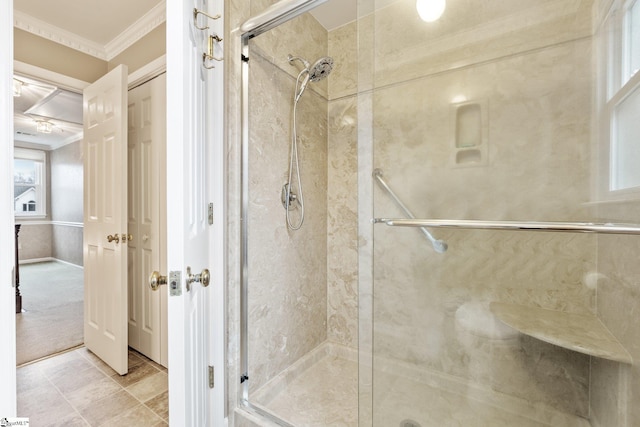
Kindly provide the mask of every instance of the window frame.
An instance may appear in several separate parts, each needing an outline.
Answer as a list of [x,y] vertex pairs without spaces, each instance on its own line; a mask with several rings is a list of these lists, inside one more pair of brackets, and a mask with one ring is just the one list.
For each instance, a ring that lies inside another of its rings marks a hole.
[[596,137],[594,156],[597,160],[598,179],[594,186],[594,201],[599,202],[630,200],[640,200],[640,185],[626,188],[614,188],[616,179],[617,138],[617,122],[616,113],[620,105],[637,90],[640,90],[640,72],[631,73],[630,67],[631,61],[632,34],[630,13],[633,7],[640,7],[640,0],[616,0],[609,2],[605,0],[601,3],[609,3],[609,7],[603,15],[599,23],[599,29],[596,34],[597,70],[597,88],[596,103],[597,119],[599,130]]
[[16,147],[14,150],[14,165],[16,160],[24,160],[33,161],[39,164],[36,176],[37,182],[34,184],[36,197],[34,201],[36,206],[36,211],[15,211],[15,199],[18,195],[14,195],[14,217],[17,219],[37,219],[46,218],[47,214],[47,155],[46,151],[38,149],[22,148]]

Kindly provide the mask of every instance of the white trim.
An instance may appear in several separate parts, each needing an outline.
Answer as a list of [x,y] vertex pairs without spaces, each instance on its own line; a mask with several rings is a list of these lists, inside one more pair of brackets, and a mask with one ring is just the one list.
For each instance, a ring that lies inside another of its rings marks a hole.
[[2,417],[13,417],[17,415],[16,381],[15,276],[15,258],[14,245],[15,237],[12,199],[13,189],[13,99],[11,95],[12,89],[10,83],[13,72],[12,66],[13,50],[13,30],[11,26],[13,19],[13,0],[0,1],[0,124],[0,151],[0,193],[2,197],[0,203],[0,241],[2,245],[0,252],[0,325],[0,341],[3,347],[0,353],[0,376],[2,383],[0,390],[0,413]]
[[28,32],[38,36],[103,60],[107,60],[106,51],[104,46],[73,33],[35,18],[23,12],[16,10],[14,13],[14,27]]
[[77,222],[57,221],[51,221],[50,223],[53,225],[63,226],[79,228],[83,228],[84,226],[85,225],[81,222]]
[[31,264],[45,262],[55,261],[56,259],[52,257],[45,257],[41,258],[36,258],[19,260],[19,265],[27,264]]
[[106,55],[107,60],[111,60],[163,23],[166,19],[166,1],[163,0],[143,16],[104,46],[104,50]]
[[14,70],[15,74],[21,75],[49,83],[52,83],[56,86],[62,89],[70,90],[74,92],[81,93],[90,83],[77,79],[20,61],[14,60]]
[[47,147],[49,147],[49,151],[53,151],[65,146],[71,144],[75,142],[82,141],[83,137],[82,133],[81,135],[75,135],[63,140],[58,143],[51,144]]
[[19,220],[15,223],[22,226],[29,225],[55,225],[66,226],[70,227],[83,228],[84,224],[80,222],[55,221],[50,220],[36,221],[29,221]]
[[62,260],[52,257],[46,257],[42,258],[38,258],[21,260],[19,261],[19,265],[33,264],[37,263],[46,262],[59,262],[59,263],[78,268],[83,270],[84,268],[83,266],[71,263],[67,261]]
[[166,55],[162,55],[162,56],[154,60],[128,75],[128,89],[130,90],[161,74],[166,71]]
[[55,258],[53,260],[56,262],[63,264],[80,269],[84,270],[84,267],[81,265],[79,265],[66,261]]
[[14,27],[65,46],[105,61],[111,60],[163,23],[166,19],[166,4],[164,0],[157,5],[112,40],[103,46],[102,45],[71,32],[38,19],[21,11],[14,11]]

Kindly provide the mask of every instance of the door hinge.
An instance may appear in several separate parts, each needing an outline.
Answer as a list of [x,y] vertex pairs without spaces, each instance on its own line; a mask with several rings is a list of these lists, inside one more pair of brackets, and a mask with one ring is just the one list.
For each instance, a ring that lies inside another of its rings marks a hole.
[[213,225],[214,220],[214,216],[213,203],[209,203],[208,208],[208,221],[209,225]]
[[245,374],[241,376],[240,381],[241,384],[248,380],[249,378],[247,374]]
[[214,388],[214,367],[212,366],[208,366],[208,378],[209,388],[212,389]]

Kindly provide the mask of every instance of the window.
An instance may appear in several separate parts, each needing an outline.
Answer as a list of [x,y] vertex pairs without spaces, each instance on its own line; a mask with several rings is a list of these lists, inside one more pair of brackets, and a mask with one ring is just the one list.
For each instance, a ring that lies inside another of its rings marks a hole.
[[16,148],[14,152],[14,212],[16,216],[46,216],[46,155],[45,151],[19,148]]
[[599,50],[598,55],[600,92],[604,95],[599,99],[600,123],[601,169],[604,173],[599,178],[599,199],[613,199],[633,197],[640,197],[640,169],[637,165],[640,161],[640,129],[637,125],[640,121],[640,33],[640,0],[614,0],[608,13],[601,23],[599,33]]
[[640,70],[640,1],[636,0],[629,3],[626,15],[626,33],[625,37],[626,61],[626,80],[630,79],[632,76]]

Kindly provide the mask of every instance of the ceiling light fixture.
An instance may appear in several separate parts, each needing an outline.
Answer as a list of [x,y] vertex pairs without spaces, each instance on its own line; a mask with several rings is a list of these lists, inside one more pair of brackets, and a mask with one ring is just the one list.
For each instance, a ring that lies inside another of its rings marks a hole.
[[14,78],[13,81],[13,96],[16,97],[20,97],[22,92],[22,88],[24,84],[24,82]]
[[53,127],[52,123],[44,120],[37,120],[36,123],[36,128],[37,132],[44,133],[48,134],[52,132],[52,127]]
[[446,5],[446,0],[416,0],[416,8],[421,19],[426,22],[433,22],[440,18],[444,12]]

